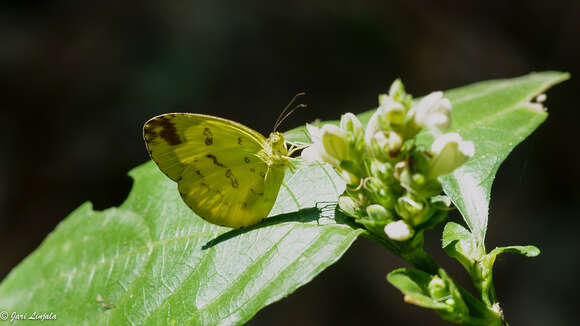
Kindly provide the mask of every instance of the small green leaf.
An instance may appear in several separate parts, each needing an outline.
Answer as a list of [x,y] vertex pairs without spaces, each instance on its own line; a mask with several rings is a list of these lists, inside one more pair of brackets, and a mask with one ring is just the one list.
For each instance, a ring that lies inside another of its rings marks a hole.
[[442,247],[449,256],[458,260],[467,271],[471,271],[473,264],[480,259],[485,253],[483,246],[478,246],[478,243],[472,233],[462,226],[453,222],[448,222],[445,226],[442,237]]
[[500,247],[496,248],[486,255],[482,257],[480,261],[469,271],[475,286],[480,292],[485,303],[489,305],[495,301],[492,296],[495,296],[493,286],[493,279],[492,279],[494,263],[498,255],[504,253],[514,253],[521,254],[528,257],[534,257],[540,254],[540,250],[534,246],[509,246],[507,247]]
[[344,188],[342,181],[324,165],[301,168],[296,174],[287,176],[272,215],[261,224],[243,229],[233,230],[209,224],[195,215],[180,199],[176,186],[150,162],[131,171],[135,184],[128,198],[120,207],[97,212],[87,203],[78,208],[47,237],[41,246],[12,271],[0,285],[0,306],[3,310],[21,312],[52,312],[58,316],[55,325],[227,325],[243,323],[252,317],[259,309],[288,295],[311,279],[339,258],[362,231],[351,227],[342,215],[334,216],[335,201]]
[[390,272],[387,276],[387,280],[404,294],[404,301],[421,307],[433,309],[444,309],[448,307],[444,302],[439,302],[431,298],[429,292],[428,287],[433,277],[433,276],[422,271],[415,269],[400,268]]
[[422,307],[436,310],[440,317],[445,320],[456,323],[462,323],[469,318],[469,309],[467,305],[463,300],[461,291],[443,269],[438,270],[438,275],[431,275],[420,270],[400,268],[392,272],[387,275],[387,280],[404,294],[404,301],[408,303],[414,304]]
[[464,227],[456,223],[452,222],[448,222],[445,227],[443,232],[442,241],[442,247],[444,248],[448,246],[453,242],[458,241],[469,241],[473,239],[473,235]]
[[519,254],[523,255],[527,257],[535,257],[539,255],[540,251],[537,247],[530,245],[527,246],[514,246],[500,247],[496,248],[489,253],[489,255],[497,256],[498,255],[504,253],[512,253]]

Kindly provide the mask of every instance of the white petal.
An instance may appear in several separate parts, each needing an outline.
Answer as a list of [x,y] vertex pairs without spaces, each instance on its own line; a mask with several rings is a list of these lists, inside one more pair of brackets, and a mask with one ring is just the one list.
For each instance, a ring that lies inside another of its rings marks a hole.
[[379,130],[378,111],[376,111],[370,118],[365,130],[365,143],[369,149],[372,145],[372,140],[375,135]]
[[321,158],[320,154],[315,145],[311,145],[303,150],[301,154],[301,157],[308,161],[314,161],[321,160]]
[[307,123],[306,126],[306,128],[308,132],[310,135],[311,140],[314,142],[320,142],[321,140],[321,132],[320,128],[317,127]]
[[392,240],[399,241],[403,241],[407,240],[412,237],[413,231],[409,225],[403,220],[392,222],[386,225],[384,229],[386,235]]
[[435,154],[439,154],[441,151],[448,143],[453,142],[458,143],[462,141],[461,137],[458,133],[454,132],[450,132],[452,133],[448,133],[438,136],[433,143],[431,147],[431,151]]
[[322,128],[322,141],[323,147],[325,152],[340,162],[348,159],[348,143],[347,136],[346,132],[342,129],[334,125],[324,125]]
[[429,177],[434,178],[451,172],[460,166],[468,160],[474,155],[475,148],[473,143],[469,141],[464,141],[458,133],[448,133],[439,136],[436,138],[431,147],[431,151],[434,157],[432,159],[430,165]]

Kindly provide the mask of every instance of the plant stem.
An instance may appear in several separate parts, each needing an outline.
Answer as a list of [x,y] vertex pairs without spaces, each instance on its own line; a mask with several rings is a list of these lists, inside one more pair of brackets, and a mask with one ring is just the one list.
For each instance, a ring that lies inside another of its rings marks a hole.
[[423,248],[423,239],[422,235],[417,235],[417,241],[412,241],[412,243],[398,243],[391,240],[388,240],[383,237],[379,236],[373,232],[368,232],[364,234],[370,239],[380,244],[388,250],[400,257],[414,267],[430,274],[437,274],[439,266],[429,255]]
[[405,260],[414,267],[424,271],[430,274],[437,274],[438,269],[439,267],[435,261],[426,253],[422,247],[421,247],[409,252],[402,252],[399,256]]

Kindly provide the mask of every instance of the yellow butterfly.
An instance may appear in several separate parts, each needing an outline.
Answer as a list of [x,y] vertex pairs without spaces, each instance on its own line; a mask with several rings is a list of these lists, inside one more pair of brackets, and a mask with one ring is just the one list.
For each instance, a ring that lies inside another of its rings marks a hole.
[[152,159],[167,176],[178,184],[179,193],[184,201],[197,215],[214,224],[236,228],[252,225],[259,222],[269,214],[275,202],[285,174],[286,167],[294,168],[290,161],[292,153],[300,148],[293,145],[288,149],[283,135],[275,131],[281,122],[297,108],[306,106],[301,104],[286,112],[299,93],[282,112],[275,125],[273,132],[266,138],[258,132],[234,121],[209,115],[186,113],[172,113],[156,116],[145,123],[143,133],[147,148]]

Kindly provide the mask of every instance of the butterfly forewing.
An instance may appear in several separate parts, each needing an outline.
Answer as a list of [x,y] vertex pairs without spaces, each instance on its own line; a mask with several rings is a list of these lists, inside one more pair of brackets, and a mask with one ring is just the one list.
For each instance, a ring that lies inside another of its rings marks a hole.
[[274,203],[284,176],[284,168],[281,164],[269,166],[258,158],[257,154],[264,148],[266,139],[260,134],[247,127],[229,120],[198,114],[177,113],[158,116],[148,121],[144,128],[144,137],[152,158],[163,172],[178,183],[179,191],[184,201],[195,213],[214,224],[237,227],[255,224],[268,214]]

